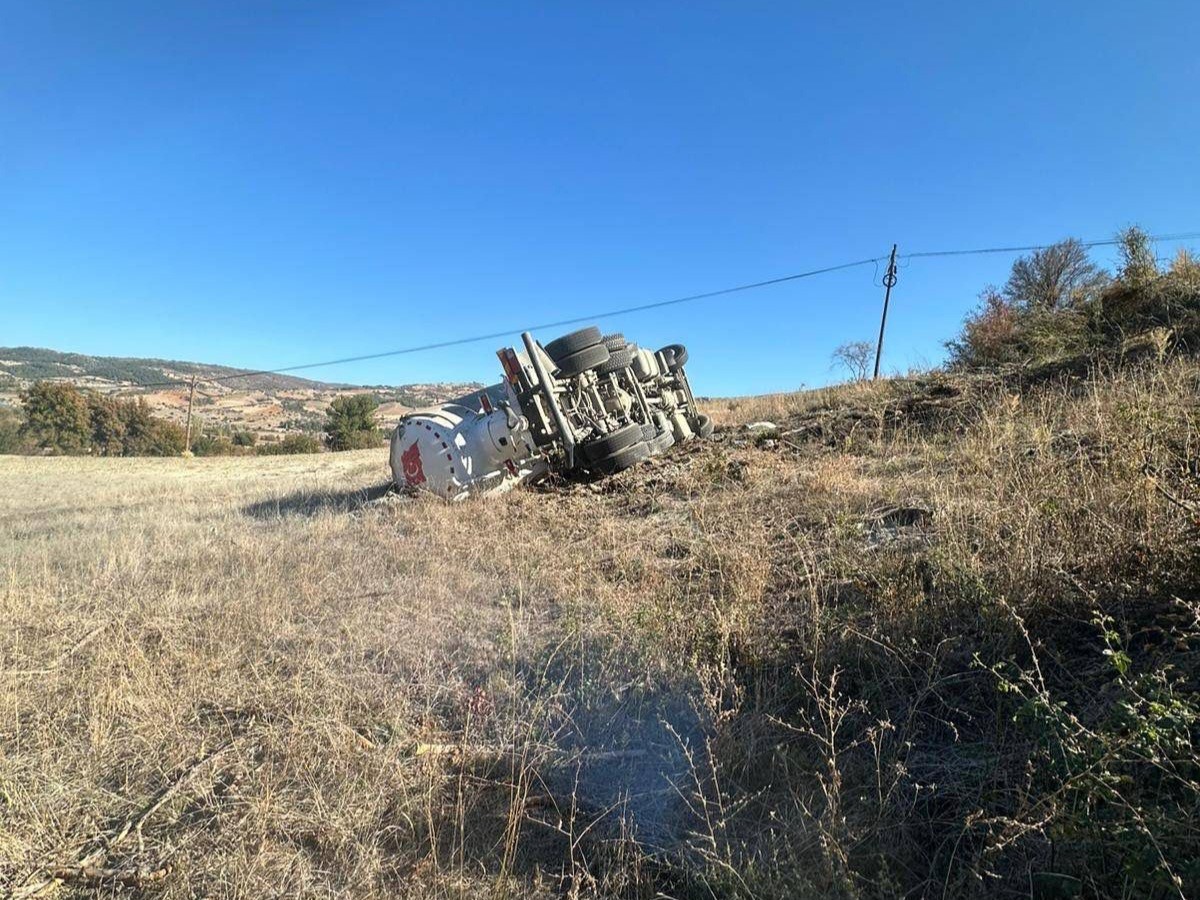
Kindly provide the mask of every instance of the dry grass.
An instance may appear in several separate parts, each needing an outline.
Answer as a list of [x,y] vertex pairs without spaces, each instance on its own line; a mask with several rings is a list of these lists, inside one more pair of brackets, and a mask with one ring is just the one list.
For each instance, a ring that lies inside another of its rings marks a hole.
[[[386,496],[382,450],[308,457],[171,460],[0,459],[0,893],[150,891],[165,896],[594,896],[978,896],[1065,885],[1100,894],[1117,883],[1142,896],[1195,886],[1181,852],[1194,845],[1195,777],[1178,745],[1157,746],[1155,795],[1121,787],[1110,797],[1086,779],[1093,770],[1150,784],[1125,731],[1109,727],[1108,708],[1152,690],[1116,676],[1093,613],[1104,612],[1135,674],[1172,666],[1194,680],[1196,648],[1187,618],[1197,597],[1197,460],[1200,455],[1196,365],[1174,366],[995,398],[964,394],[953,432],[895,423],[811,442],[805,417],[840,406],[892,404],[897,389],[867,385],[830,393],[711,403],[720,425],[771,418],[783,434],[773,449],[732,431],[599,485],[558,485],[460,506]],[[1092,740],[1112,750],[1100,763],[1055,773],[1046,756]],[[1014,722],[1014,697],[1075,717]],[[1088,832],[1078,788],[1108,801],[1086,812],[1119,837]],[[1139,873],[1121,867],[1147,846],[1166,848]],[[1184,719],[1195,683],[1173,686]]]

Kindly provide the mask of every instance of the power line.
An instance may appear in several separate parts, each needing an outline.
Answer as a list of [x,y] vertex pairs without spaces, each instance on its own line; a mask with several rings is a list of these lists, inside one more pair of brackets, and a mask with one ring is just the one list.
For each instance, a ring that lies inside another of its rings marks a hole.
[[[929,251],[901,254],[901,258],[926,258],[1001,253],[1026,252],[1048,249],[1051,245],[1045,244],[1013,247],[1000,247],[960,250]],[[1148,236],[1148,240],[1168,242],[1172,241],[1200,239],[1200,232],[1185,232],[1181,233]],[[1121,243],[1120,239],[1105,239],[1081,242],[1081,246],[1088,248],[1100,246],[1112,246]]]
[[[224,381],[248,377],[288,373],[316,368],[385,358],[510,336],[516,333],[559,327],[700,300],[774,285],[864,265],[886,259],[885,256],[856,261],[718,290],[592,314],[467,337],[368,354],[265,370],[250,371],[214,377],[208,381]],[[186,382],[176,381],[142,384],[137,387],[174,386]]]
[[[271,369],[249,371],[213,377],[209,381],[222,382],[249,377],[284,374],[324,367],[387,358],[506,337],[517,333],[565,326],[697,301],[771,286],[870,264],[875,265],[889,258],[886,254],[878,256],[717,290],[523,327],[391,350]],[[897,259],[927,258],[1025,252],[1047,249],[1053,244],[929,251],[900,254]],[[1200,239],[1200,231],[1148,236],[1149,240],[1165,242]],[[167,387],[187,384],[185,379],[135,385],[140,388]],[[1120,244],[1119,238],[1080,242],[1084,248]]]

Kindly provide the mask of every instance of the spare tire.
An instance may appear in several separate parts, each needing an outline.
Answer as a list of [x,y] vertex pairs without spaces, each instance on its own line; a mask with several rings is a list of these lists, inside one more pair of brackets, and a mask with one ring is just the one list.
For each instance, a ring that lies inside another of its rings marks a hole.
[[603,458],[591,464],[590,468],[597,473],[610,475],[628,468],[648,458],[651,454],[651,449],[646,442],[641,441]]
[[562,336],[544,345],[545,352],[560,366],[564,357],[600,343],[601,337],[599,329],[593,325]]
[[576,352],[568,354],[556,360],[558,377],[565,379],[573,377],[607,362],[609,358],[609,351],[601,344],[595,344]]
[[688,360],[688,354],[685,346],[681,344],[670,344],[660,349],[658,352],[663,358],[667,365],[669,371],[674,372],[685,365]]
[[611,351],[608,361],[597,367],[597,375],[603,376],[617,372],[627,368],[631,365],[635,351],[627,347],[622,349]]
[[579,450],[584,461],[591,463],[618,452],[643,440],[642,426],[636,423],[632,423],[621,427],[606,435],[586,442],[580,445]]

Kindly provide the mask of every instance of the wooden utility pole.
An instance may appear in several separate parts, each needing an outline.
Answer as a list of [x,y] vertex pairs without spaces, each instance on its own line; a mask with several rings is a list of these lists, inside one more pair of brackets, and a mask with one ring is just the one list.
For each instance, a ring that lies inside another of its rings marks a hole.
[[190,453],[191,449],[192,414],[196,385],[196,375],[193,375],[191,379],[186,420],[185,454]]
[[873,380],[879,377],[882,350],[891,290],[897,281],[896,270],[896,259],[897,245],[893,243],[887,272],[883,279],[885,287],[885,295],[874,367]]

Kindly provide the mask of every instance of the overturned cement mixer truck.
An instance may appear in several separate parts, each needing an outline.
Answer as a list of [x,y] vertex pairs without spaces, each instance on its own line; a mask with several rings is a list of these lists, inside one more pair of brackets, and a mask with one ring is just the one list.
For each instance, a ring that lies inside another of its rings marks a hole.
[[684,369],[688,351],[677,343],[652,352],[627,341],[620,333],[603,336],[597,327],[587,327],[541,345],[527,332],[522,335],[524,351],[505,347],[497,352],[504,374],[504,381],[438,407],[415,411],[402,419],[392,435],[389,460],[395,481],[400,488],[425,490],[449,500],[502,491],[553,472],[611,475],[661,453],[677,442],[712,436],[713,425],[707,416],[699,412]]

